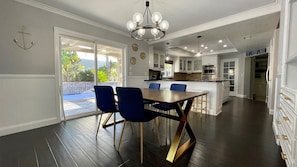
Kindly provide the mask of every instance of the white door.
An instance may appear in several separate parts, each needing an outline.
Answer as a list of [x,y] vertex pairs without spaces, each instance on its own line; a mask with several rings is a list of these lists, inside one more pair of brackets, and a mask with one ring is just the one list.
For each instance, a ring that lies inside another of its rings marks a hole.
[[221,77],[222,75],[224,79],[229,81],[230,82],[229,87],[229,92],[230,96],[237,96],[238,92],[238,59],[234,58],[235,59],[223,59],[221,62]]

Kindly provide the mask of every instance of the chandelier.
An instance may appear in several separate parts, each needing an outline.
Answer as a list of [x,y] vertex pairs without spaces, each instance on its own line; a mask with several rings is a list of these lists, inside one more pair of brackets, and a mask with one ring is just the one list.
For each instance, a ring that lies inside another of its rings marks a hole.
[[[149,6],[149,1],[146,1],[146,8],[143,14],[142,14],[138,12],[133,15],[133,19],[127,22],[127,27],[131,34],[131,37],[138,40],[152,41],[162,39],[165,35],[165,34],[169,27],[169,24],[167,20],[162,20],[162,16],[160,12],[154,12],[152,15]],[[149,24],[149,16],[150,16],[152,24]],[[147,24],[143,25],[142,24],[145,19]]]

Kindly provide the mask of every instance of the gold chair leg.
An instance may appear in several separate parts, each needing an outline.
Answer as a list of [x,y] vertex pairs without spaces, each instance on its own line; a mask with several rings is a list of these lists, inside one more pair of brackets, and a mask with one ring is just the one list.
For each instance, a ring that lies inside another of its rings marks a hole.
[[120,148],[120,147],[122,140],[123,135],[126,124],[126,120],[125,119],[124,123],[121,134],[118,146],[118,151]]
[[140,159],[142,165],[143,163],[143,123],[141,122],[139,123],[140,127],[139,125],[140,129]]
[[102,118],[103,112],[101,110],[100,118],[98,124],[97,130],[96,133],[96,137],[97,137],[100,125],[101,120]]
[[166,117],[165,120],[165,145],[167,146],[168,135],[168,131],[167,127],[168,123],[168,119]]
[[112,113],[114,114],[114,128],[113,141],[114,146],[115,146],[116,138],[116,113]]

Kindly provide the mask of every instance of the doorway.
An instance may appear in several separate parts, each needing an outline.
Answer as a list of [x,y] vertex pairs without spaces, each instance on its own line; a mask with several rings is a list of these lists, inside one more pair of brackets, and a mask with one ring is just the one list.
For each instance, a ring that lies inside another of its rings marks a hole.
[[125,45],[117,44],[111,42],[95,39],[89,36],[62,29],[62,31],[58,28],[57,32],[55,31],[56,46],[59,50],[57,59],[58,65],[57,69],[59,74],[60,102],[59,101],[62,119],[66,120],[99,113],[99,112],[96,106],[94,88],[93,90],[94,85],[109,85],[113,87],[119,86],[123,86],[123,70],[124,66],[122,61],[124,56]]
[[229,95],[232,96],[237,96],[238,92],[238,59],[236,58],[232,58],[234,59],[223,59],[221,62],[221,76],[223,76],[224,80],[230,81],[229,82]]
[[253,57],[252,58],[252,64],[253,74],[252,84],[252,89],[253,100],[255,100],[265,102],[266,98],[267,86],[267,80],[266,82],[268,63],[268,56],[267,54],[259,56]]

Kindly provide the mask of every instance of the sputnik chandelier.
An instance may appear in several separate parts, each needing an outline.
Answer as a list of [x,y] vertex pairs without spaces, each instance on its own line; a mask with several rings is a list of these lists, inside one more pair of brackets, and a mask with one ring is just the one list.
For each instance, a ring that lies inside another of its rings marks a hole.
[[[133,19],[127,22],[127,27],[131,34],[131,37],[135,39],[140,40],[151,41],[158,40],[164,37],[166,32],[169,28],[169,24],[167,20],[162,20],[162,16],[160,12],[154,12],[152,15],[149,6],[149,1],[146,1],[146,8],[143,14],[142,14],[138,12],[133,15]],[[150,24],[149,19],[150,16],[152,24]],[[146,24],[144,25],[143,26],[144,19]]]

